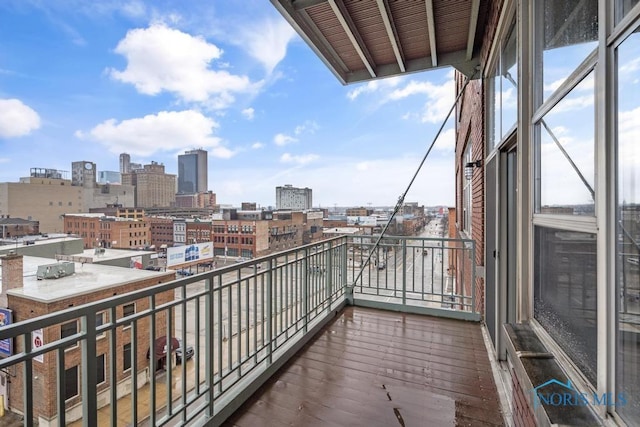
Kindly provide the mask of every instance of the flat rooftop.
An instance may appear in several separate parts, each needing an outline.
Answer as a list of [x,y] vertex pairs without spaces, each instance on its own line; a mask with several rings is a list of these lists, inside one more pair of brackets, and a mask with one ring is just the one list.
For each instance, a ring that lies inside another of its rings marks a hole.
[[90,258],[95,262],[109,260],[126,258],[130,258],[134,256],[149,255],[156,254],[156,251],[146,251],[123,249],[119,249],[105,248],[103,253],[96,254],[94,249],[86,249],[80,254],[74,255],[72,256]]
[[[24,256],[23,261],[23,287],[10,290],[6,294],[27,298],[44,303],[54,302],[58,300],[89,293],[155,277],[163,277],[174,272],[159,272],[86,263],[75,262],[75,273],[69,276],[53,279],[37,280],[36,274],[38,266],[55,264],[54,259]],[[0,287],[2,283],[0,278]]]

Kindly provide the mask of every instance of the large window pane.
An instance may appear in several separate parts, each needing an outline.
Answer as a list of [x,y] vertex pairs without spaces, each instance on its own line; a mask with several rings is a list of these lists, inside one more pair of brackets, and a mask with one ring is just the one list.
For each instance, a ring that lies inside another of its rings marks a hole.
[[547,99],[593,50],[597,47],[598,25],[598,0],[544,0],[536,2],[538,6],[538,46],[542,51],[538,53],[539,60],[537,72],[542,74],[541,78],[543,93],[543,101]]
[[517,29],[514,21],[501,47],[497,63],[490,77],[487,78],[487,90],[488,108],[487,112],[488,134],[488,147],[490,151],[502,140],[506,137],[508,133],[515,125],[517,118],[517,80],[518,76],[517,59]]
[[65,400],[68,400],[78,395],[79,394],[78,379],[78,366],[75,366],[65,370]]
[[596,238],[595,234],[559,230],[550,228],[536,227],[535,241],[534,300],[534,317],[548,332],[582,372],[589,381],[596,385],[597,339],[596,310],[597,306],[596,283]]
[[636,5],[640,2],[640,0],[616,0],[615,5],[615,11],[616,23],[620,22],[629,11]]
[[539,162],[537,169],[537,183],[536,190],[538,194],[536,212],[543,213],[578,215],[593,215],[595,204],[595,155],[594,136],[595,132],[594,87],[594,72],[591,73],[551,109],[538,124],[539,142],[537,146]]
[[627,405],[615,408],[629,425],[640,425],[640,336],[640,145],[640,82],[637,77],[640,67],[640,34],[636,32],[621,44],[617,51],[618,104],[617,143],[617,175],[618,179],[617,192],[617,294],[620,298],[618,304],[617,391],[627,395]]

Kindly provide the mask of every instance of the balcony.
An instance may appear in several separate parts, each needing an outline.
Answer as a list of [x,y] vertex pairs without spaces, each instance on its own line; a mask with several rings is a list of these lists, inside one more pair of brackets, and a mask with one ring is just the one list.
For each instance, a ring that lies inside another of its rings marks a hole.
[[[11,411],[23,413],[25,425],[200,425],[373,425],[502,424],[496,390],[475,307],[475,248],[473,240],[385,237],[376,249],[371,235],[335,238],[92,303],[10,325],[0,329],[0,340],[13,339],[14,355],[0,360],[0,368],[25,386],[20,406],[12,402]],[[78,332],[33,346],[35,335],[79,318]],[[195,349],[193,358],[176,365],[174,338]],[[69,366],[78,363],[77,396],[69,400]],[[42,398],[51,394],[52,417],[42,416]],[[131,311],[133,301],[146,301],[147,309]],[[120,380],[123,364],[137,373]],[[131,344],[127,353],[122,353],[122,334]],[[104,367],[96,361],[106,347]],[[98,325],[95,320],[100,313],[108,313]],[[164,348],[149,343],[165,342]],[[166,301],[168,290],[175,298]],[[42,362],[48,367],[43,378]],[[73,360],[73,347],[79,356]]]

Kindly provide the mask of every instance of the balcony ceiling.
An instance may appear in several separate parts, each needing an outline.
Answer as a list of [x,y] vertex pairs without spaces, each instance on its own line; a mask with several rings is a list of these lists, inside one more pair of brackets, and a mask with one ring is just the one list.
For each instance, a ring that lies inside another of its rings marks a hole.
[[271,0],[273,4],[343,84],[348,84],[443,67],[452,66],[466,75],[472,75],[479,62],[479,53],[489,2],[478,0]]

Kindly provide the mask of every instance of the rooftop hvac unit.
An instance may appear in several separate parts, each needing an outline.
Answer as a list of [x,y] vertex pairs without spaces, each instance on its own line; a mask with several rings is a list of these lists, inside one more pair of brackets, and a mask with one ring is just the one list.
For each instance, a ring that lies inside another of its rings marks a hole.
[[72,262],[62,262],[60,263],[38,266],[36,276],[38,280],[49,279],[56,279],[74,274],[75,270],[75,264]]

